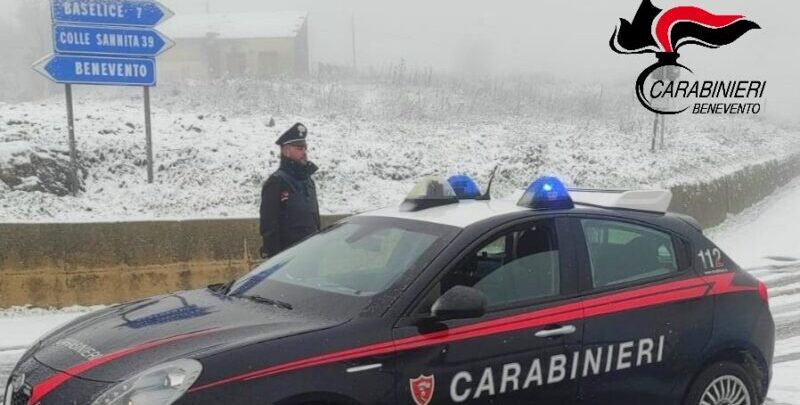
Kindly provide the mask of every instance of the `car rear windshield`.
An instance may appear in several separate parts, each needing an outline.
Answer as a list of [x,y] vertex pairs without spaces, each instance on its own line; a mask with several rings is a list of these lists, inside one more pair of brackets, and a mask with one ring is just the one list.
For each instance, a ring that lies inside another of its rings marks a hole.
[[262,296],[270,298],[292,299],[285,294],[295,287],[302,287],[340,295],[359,297],[373,296],[387,290],[406,273],[428,262],[452,239],[458,229],[447,226],[404,219],[373,217],[355,217],[346,222],[338,224],[309,238],[271,258],[237,281],[230,288],[229,295]]

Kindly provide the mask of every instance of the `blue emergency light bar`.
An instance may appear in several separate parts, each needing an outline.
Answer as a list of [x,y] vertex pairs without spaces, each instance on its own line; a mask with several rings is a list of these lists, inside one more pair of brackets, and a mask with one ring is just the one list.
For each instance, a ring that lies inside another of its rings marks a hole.
[[453,175],[447,180],[458,198],[461,200],[476,199],[481,196],[481,191],[473,179],[466,175]]
[[573,202],[566,188],[560,180],[554,177],[548,177],[544,176],[537,179],[530,185],[518,202],[519,206],[536,209],[570,209],[574,207]]

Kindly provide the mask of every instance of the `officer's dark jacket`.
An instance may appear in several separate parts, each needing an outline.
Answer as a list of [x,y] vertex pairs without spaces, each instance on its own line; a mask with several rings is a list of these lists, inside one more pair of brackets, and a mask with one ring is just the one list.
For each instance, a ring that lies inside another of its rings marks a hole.
[[315,183],[310,176],[317,171],[317,166],[310,162],[305,165],[283,158],[278,170],[270,176],[264,184],[262,189],[260,213],[260,231],[263,242],[262,251],[268,255],[272,256],[308,236],[320,230],[320,218]]

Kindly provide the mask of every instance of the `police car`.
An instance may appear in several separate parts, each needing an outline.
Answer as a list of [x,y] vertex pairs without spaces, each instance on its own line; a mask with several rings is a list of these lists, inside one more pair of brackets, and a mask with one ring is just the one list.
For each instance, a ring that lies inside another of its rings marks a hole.
[[692,218],[666,212],[672,195],[667,191],[626,191],[567,190],[556,178],[536,179],[519,200],[491,200],[467,177],[455,176],[448,181],[431,179],[420,182],[401,206],[353,216],[269,259],[235,282],[117,305],[83,317],[46,335],[32,346],[13,370],[5,398],[6,405],[333,404],[626,404],[755,405],[763,402],[770,381],[775,331],[764,284],[745,273],[704,235]]

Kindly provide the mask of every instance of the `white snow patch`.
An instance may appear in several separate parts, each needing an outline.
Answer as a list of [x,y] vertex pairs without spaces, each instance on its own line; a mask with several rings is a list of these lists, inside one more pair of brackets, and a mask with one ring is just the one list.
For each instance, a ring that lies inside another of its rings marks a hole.
[[800,336],[796,336],[791,338],[780,340],[776,343],[775,351],[774,355],[776,357],[789,354],[800,353]]
[[80,314],[91,312],[105,308],[108,305],[81,306],[77,305],[61,308],[43,308],[27,306],[16,306],[0,309],[0,319],[17,318],[27,318],[41,316],[57,315]]
[[29,142],[21,141],[13,141],[9,142],[0,142],[0,168],[19,164],[30,163],[29,154],[32,153],[32,147]]
[[23,190],[36,187],[40,182],[39,178],[35,176],[30,176],[28,177],[24,177],[20,179],[21,183],[14,187]]
[[773,377],[768,394],[768,399],[776,402],[780,404],[785,404],[796,405],[800,404],[800,386],[797,381],[797,376],[800,375],[800,361],[780,363],[773,366]]
[[[727,254],[743,268],[754,268],[786,264],[792,261],[800,261],[800,239],[796,236],[800,225],[800,178],[791,182],[774,194],[758,204],[731,218],[723,224],[706,232]],[[774,260],[779,257],[783,260]]]
[[44,309],[25,307],[13,307],[8,309],[0,310],[0,330],[2,334],[0,338],[0,352],[28,346],[45,333],[80,316],[90,312],[104,308],[104,306],[81,307],[74,306],[62,309]]

